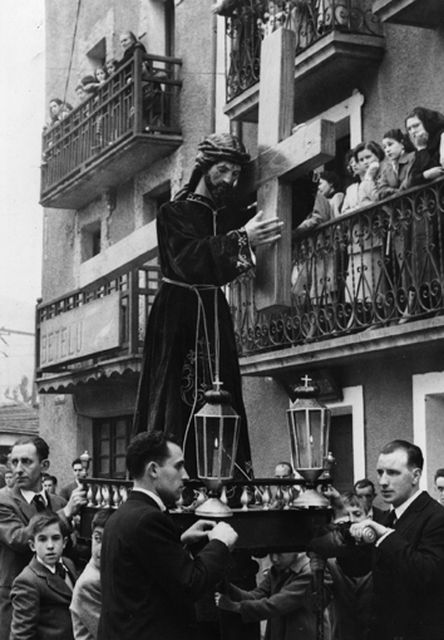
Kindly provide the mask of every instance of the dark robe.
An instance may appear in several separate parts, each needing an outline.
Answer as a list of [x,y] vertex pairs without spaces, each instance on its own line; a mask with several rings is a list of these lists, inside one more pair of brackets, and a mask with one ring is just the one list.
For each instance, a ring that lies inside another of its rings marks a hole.
[[[249,443],[236,345],[230,311],[224,294],[218,287],[230,282],[254,265],[246,232],[239,229],[246,220],[246,216],[232,208],[219,210],[216,214],[209,200],[192,194],[186,199],[167,203],[161,208],[157,220],[157,229],[160,266],[163,277],[179,283],[199,285],[195,289],[163,281],[153,304],[146,331],[143,363],[135,415],[135,431],[160,430],[174,434],[183,445],[187,470],[191,477],[196,475],[195,440],[193,414],[204,405],[204,391],[211,389],[211,383],[204,326],[209,337],[209,348],[214,376],[214,298],[217,291],[218,321],[220,336],[220,376],[224,389],[230,392],[232,406],[241,417],[237,463],[247,471],[251,468]],[[216,235],[214,235],[214,220],[216,225]]]

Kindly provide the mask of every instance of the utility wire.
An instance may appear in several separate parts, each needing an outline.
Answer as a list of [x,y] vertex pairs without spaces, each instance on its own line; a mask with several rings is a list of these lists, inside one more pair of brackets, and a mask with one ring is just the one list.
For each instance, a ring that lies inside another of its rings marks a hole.
[[79,19],[81,4],[81,0],[78,0],[76,18],[71,48],[68,72],[66,80],[64,93],[63,100],[64,104],[66,102],[66,98],[71,71],[73,59],[76,37]]

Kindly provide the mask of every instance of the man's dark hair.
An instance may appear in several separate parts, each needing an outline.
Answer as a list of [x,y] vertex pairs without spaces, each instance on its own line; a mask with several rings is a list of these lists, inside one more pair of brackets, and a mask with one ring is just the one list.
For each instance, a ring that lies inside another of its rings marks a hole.
[[280,461],[282,462],[278,462],[275,466],[275,470],[278,466],[283,466],[288,468],[289,472],[289,476],[293,474],[293,469],[291,463],[287,461]]
[[355,492],[358,489],[364,489],[367,487],[371,487],[374,495],[375,494],[376,494],[375,486],[373,482],[367,478],[362,478],[364,479],[359,480],[355,483],[353,488]]
[[106,523],[109,519],[115,512],[115,510],[111,508],[104,508],[97,511],[92,520],[91,527],[91,532],[97,527],[104,527]]
[[72,461],[71,466],[73,468],[75,464],[82,464],[82,462],[80,458],[78,457]]
[[47,480],[51,480],[54,485],[56,488],[58,481],[56,477],[56,476],[46,473],[42,475],[42,481]]
[[128,447],[126,457],[126,463],[130,478],[135,479],[142,477],[146,466],[149,462],[154,461],[160,464],[169,456],[168,443],[178,444],[173,436],[160,431],[153,431],[149,432],[143,432],[134,437]]
[[35,446],[40,462],[49,458],[49,447],[47,443],[41,437],[37,436],[21,436],[16,440],[12,446],[11,451],[14,446],[28,444],[32,444]]
[[56,513],[49,512],[47,513],[38,513],[32,517],[29,523],[30,534],[30,538],[33,539],[45,528],[53,524],[58,524],[63,537],[66,535],[62,522]]
[[380,453],[386,455],[394,452],[398,450],[402,450],[406,452],[407,456],[407,466],[410,468],[418,468],[422,470],[424,465],[424,460],[422,452],[420,448],[412,443],[404,440],[397,439],[390,442],[383,447]]
[[434,478],[435,483],[437,479],[441,477],[444,477],[444,468],[440,468],[436,470],[434,477]]
[[357,507],[364,509],[364,507],[363,498],[359,496],[355,493],[352,491],[348,491],[341,494],[342,502],[350,506]]

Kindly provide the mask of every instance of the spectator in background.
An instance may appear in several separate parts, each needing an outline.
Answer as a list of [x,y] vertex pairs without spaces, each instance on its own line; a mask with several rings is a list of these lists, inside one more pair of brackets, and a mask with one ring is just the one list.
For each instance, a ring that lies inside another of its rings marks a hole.
[[52,98],[49,103],[49,118],[47,126],[50,127],[58,123],[59,119],[60,111],[63,104],[62,100],[58,98]]
[[444,468],[439,468],[436,472],[434,478],[435,488],[438,493],[438,502],[444,506]]
[[355,154],[355,149],[350,149],[346,155],[345,163],[346,171],[353,180],[353,182],[347,187],[341,209],[341,214],[349,213],[359,207],[359,189],[361,178],[364,172],[364,170],[359,167]]
[[400,129],[391,129],[384,134],[382,141],[382,145],[386,158],[382,165],[378,183],[379,198],[382,199],[396,194],[403,190],[409,188],[411,180],[411,170],[415,155],[412,151],[408,152],[406,149],[408,142]]
[[57,478],[54,476],[49,474],[45,474],[43,477],[43,482],[42,482],[44,490],[51,494],[56,494],[57,492]]
[[60,121],[64,120],[73,110],[73,108],[71,104],[67,102],[64,102],[62,106],[60,111],[59,116]]
[[117,68],[117,61],[114,59],[110,59],[105,63],[105,67],[108,77],[110,77],[116,72]]
[[72,493],[68,504],[60,497],[42,491],[42,474],[47,472],[49,465],[49,447],[42,438],[35,436],[25,436],[18,439],[12,448],[10,462],[14,474],[15,484],[13,489],[0,489],[0,640],[9,640],[9,631],[11,615],[10,591],[13,581],[30,560],[31,552],[29,547],[30,529],[29,523],[33,515],[42,511],[49,512],[56,512],[65,525],[68,532],[72,529],[71,525],[73,517],[86,502],[85,492],[78,488]]
[[71,465],[74,477],[74,481],[63,487],[60,491],[60,496],[68,501],[73,491],[78,488],[83,486],[81,485],[80,478],[84,476],[84,470],[80,458],[77,458],[72,461]]
[[407,117],[405,123],[408,135],[416,150],[411,173],[411,184],[414,185],[424,184],[428,181],[444,176],[444,115],[436,111],[421,107],[415,107]]
[[355,150],[355,155],[358,165],[361,170],[361,180],[358,191],[358,207],[366,206],[378,200],[379,191],[378,184],[382,168],[382,163],[385,157],[382,147],[376,141],[371,141],[358,145]]
[[100,561],[102,538],[105,525],[109,518],[116,512],[112,509],[101,509],[94,516],[92,521],[91,558],[76,582],[73,593],[70,608],[75,640],[97,640],[101,606]]
[[75,91],[78,101],[79,105],[85,101],[89,96],[84,87],[82,83],[81,82],[75,87]]
[[310,542],[310,550],[314,551],[322,557],[327,559],[327,565],[333,580],[333,599],[330,607],[332,615],[333,631],[333,640],[364,640],[368,638],[371,614],[372,584],[371,574],[372,564],[372,549],[367,545],[358,545],[350,534],[351,525],[362,521],[368,516],[363,499],[350,491],[341,495],[341,501],[344,511],[344,516],[340,521],[329,525],[328,530],[324,535],[317,537]]
[[370,480],[366,478],[357,481],[354,485],[354,492],[363,502],[367,517],[371,518],[380,523],[385,516],[385,510],[383,510],[373,506],[373,504],[376,494],[374,483]]
[[[309,557],[304,553],[270,553],[270,558],[272,566],[266,573],[265,577],[258,587],[250,591],[243,590],[230,583],[226,594],[216,592],[215,597],[216,604],[219,608],[239,614],[244,622],[267,620],[265,640],[294,640],[298,638],[305,640],[316,640],[316,618],[312,590],[312,575]],[[327,632],[329,628],[328,617],[325,613],[324,622],[324,628]],[[328,587],[332,581],[326,573],[324,586]]]
[[328,199],[331,209],[333,219],[334,218],[339,216],[344,198],[344,193],[341,191],[340,180],[336,173],[331,171],[323,171],[319,176],[319,184],[318,189],[321,194]]
[[10,470],[6,470],[5,473],[5,487],[8,489],[12,489],[14,486],[14,475],[12,471]]
[[94,74],[94,75],[96,82],[99,86],[104,85],[108,78],[108,74],[105,66],[100,66],[95,69]]
[[30,562],[16,578],[11,591],[12,617],[10,640],[73,640],[73,635],[69,606],[76,577],[75,567],[70,560],[62,557],[66,541],[62,523],[56,514],[46,514],[34,515],[29,524],[29,545],[34,554]]
[[291,463],[287,462],[288,461],[278,462],[275,468],[274,475],[275,478],[285,479],[294,477],[294,475]]

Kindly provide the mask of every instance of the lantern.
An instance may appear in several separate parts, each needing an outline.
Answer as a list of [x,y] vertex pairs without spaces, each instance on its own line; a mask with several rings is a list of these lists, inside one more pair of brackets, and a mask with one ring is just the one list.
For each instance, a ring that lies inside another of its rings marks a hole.
[[226,391],[221,390],[222,382],[216,381],[213,385],[213,389],[205,393],[206,404],[194,415],[196,444],[197,470],[198,477],[204,481],[209,491],[210,497],[194,511],[198,516],[209,517],[226,517],[232,514],[231,510],[217,497],[222,485],[222,481],[232,479],[236,457],[239,434],[239,417],[231,406],[231,395]]
[[304,385],[295,388],[296,399],[287,411],[287,420],[290,437],[292,463],[294,468],[306,481],[307,488],[295,502],[295,506],[312,507],[323,507],[328,506],[328,500],[315,490],[315,485],[325,468],[329,453],[328,448],[329,444],[330,412],[327,408],[319,403],[316,398],[319,392],[317,386],[309,384],[311,380],[306,375],[303,379]]

